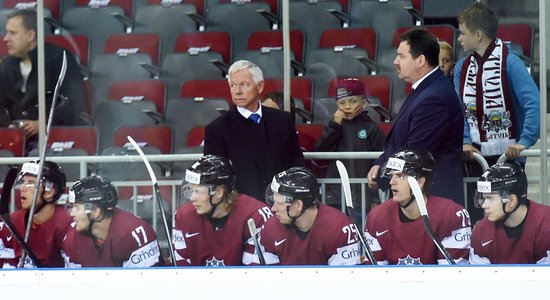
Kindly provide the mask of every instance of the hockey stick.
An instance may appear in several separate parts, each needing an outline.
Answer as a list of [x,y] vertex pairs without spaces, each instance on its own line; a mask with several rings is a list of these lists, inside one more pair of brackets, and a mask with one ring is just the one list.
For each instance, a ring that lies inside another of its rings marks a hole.
[[264,256],[262,251],[261,250],[259,242],[257,236],[257,229],[253,219],[249,218],[247,221],[248,226],[251,237],[254,243],[254,246],[259,259],[259,262],[261,266],[265,266],[266,264]]
[[156,196],[157,202],[159,206],[163,222],[164,228],[167,238],[169,246],[168,248],[173,265],[177,267],[175,253],[173,247],[171,235],[169,229],[164,205],[164,201],[162,198],[156,176],[154,173],[149,161],[140,147],[134,140],[132,137],[128,136],[126,137],[138,153],[142,159],[149,173],[153,186]]
[[364,249],[368,259],[373,265],[377,265],[377,262],[371,249],[367,243],[355,219],[355,210],[353,205],[350,184],[349,176],[346,167],[340,160],[336,160],[336,165],[341,178],[342,186],[346,203],[346,210],[356,228],[361,244]]
[[[66,53],[67,52],[63,51],[63,55],[62,64],[59,76],[54,89],[53,97],[48,120],[46,127],[44,143],[39,159],[39,165],[37,175],[37,182],[35,186],[35,191],[29,211],[29,216],[26,228],[24,241],[28,243],[29,238],[32,226],[33,219],[35,211],[35,208],[38,197],[39,190],[43,182],[42,178],[42,174],[45,157],[46,156],[47,144],[52,124],[53,117],[56,104],[59,94],[59,90],[64,80],[66,74],[67,66],[67,60]],[[27,252],[23,251],[21,260],[18,267],[22,267],[26,253]]]
[[439,240],[432,228],[431,224],[429,220],[427,208],[425,203],[423,194],[419,185],[416,179],[409,175],[407,179],[412,190],[421,214],[426,231],[438,249],[443,255],[449,264],[452,265],[456,264],[450,255]]
[[4,222],[15,238],[26,252],[36,267],[41,267],[39,261],[34,253],[24,239],[16,229],[11,220],[9,209],[12,188],[18,175],[19,169],[15,167],[9,170],[5,177],[0,200],[0,214]]

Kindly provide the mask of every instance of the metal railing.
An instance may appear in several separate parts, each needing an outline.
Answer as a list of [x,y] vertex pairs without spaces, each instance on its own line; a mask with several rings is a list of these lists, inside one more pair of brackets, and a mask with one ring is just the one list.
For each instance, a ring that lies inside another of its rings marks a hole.
[[[135,180],[131,181],[113,181],[113,184],[118,187],[133,187],[133,194],[131,206],[125,208],[130,209],[133,213],[150,220],[156,230],[158,217],[157,213],[158,207],[154,193],[152,193],[151,202],[145,202],[150,199],[139,198],[137,188],[140,186],[151,186],[151,182],[147,180]],[[88,176],[88,170],[97,163],[141,163],[142,161],[138,155],[128,155],[126,156],[51,156],[46,159],[61,163],[69,163],[80,164],[80,178]],[[382,152],[305,152],[304,156],[306,160],[311,160],[318,159],[322,160],[339,159],[377,159]],[[199,153],[194,154],[178,154],[156,155],[146,155],[150,162],[184,162],[195,161],[203,155]],[[160,178],[158,182],[159,186],[172,186],[170,206],[172,214],[177,207],[179,195],[179,187],[181,184],[181,178],[170,178],[164,179]],[[350,178],[350,184],[355,185],[360,184],[361,196],[361,208],[360,212],[363,226],[366,215],[366,193],[368,188],[366,176],[363,178]],[[0,165],[20,165],[31,160],[39,159],[36,157],[13,157],[11,158],[0,158]],[[340,184],[340,178],[320,178],[322,201],[326,202],[326,197],[325,193],[327,184]],[[475,153],[474,158],[485,170],[489,167],[483,157]],[[150,211],[151,216],[138,214],[142,205],[147,207],[146,211]],[[464,178],[464,188],[466,191],[466,183],[472,182],[478,178]],[[345,203],[342,195],[340,208],[345,212]],[[525,154],[532,156],[536,156],[536,150],[531,150]],[[381,200],[384,201],[387,195],[381,194]],[[15,209],[13,201],[10,208]],[[146,179],[148,174],[143,174]],[[365,169],[365,175],[369,171]],[[70,187],[71,182],[67,183]]]

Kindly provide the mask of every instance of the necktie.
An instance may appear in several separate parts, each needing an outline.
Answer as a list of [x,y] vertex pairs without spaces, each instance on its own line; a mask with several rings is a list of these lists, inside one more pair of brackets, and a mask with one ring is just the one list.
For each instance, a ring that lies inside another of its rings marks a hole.
[[249,118],[251,120],[255,123],[258,124],[260,123],[261,116],[259,114],[255,113],[254,113],[250,115]]

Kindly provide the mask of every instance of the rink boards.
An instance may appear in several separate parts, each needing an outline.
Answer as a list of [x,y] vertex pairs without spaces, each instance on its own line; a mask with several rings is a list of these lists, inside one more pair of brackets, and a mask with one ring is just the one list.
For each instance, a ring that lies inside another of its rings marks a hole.
[[511,266],[440,266],[418,267],[409,266],[373,267],[238,267],[212,268],[98,269],[54,269],[0,270],[0,294],[2,299],[11,299],[15,297],[22,299],[111,299],[122,297],[126,300],[147,299],[244,299],[252,298],[263,299],[301,299],[305,300],[322,299],[399,299],[453,299],[547,299],[550,294],[550,266],[515,265]]

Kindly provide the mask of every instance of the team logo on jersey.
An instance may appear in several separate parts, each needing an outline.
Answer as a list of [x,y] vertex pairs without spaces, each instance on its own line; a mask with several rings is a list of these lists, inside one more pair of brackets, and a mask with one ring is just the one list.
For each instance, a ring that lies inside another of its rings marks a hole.
[[422,265],[420,258],[413,258],[409,255],[406,256],[408,257],[403,258],[399,258],[398,261],[397,265]]
[[359,131],[357,135],[359,139],[366,139],[368,135],[366,130],[364,129],[363,129]]
[[209,267],[224,267],[225,265],[224,260],[219,260],[214,257],[213,256],[211,260],[206,260],[206,266]]

